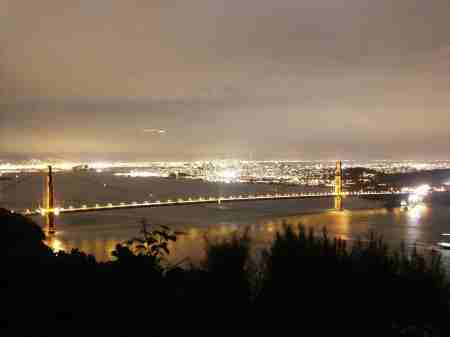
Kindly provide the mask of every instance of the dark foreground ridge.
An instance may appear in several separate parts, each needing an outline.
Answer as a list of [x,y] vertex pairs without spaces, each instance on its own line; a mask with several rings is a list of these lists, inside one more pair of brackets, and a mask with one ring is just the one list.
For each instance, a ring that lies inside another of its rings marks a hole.
[[165,226],[154,229],[144,225],[141,237],[117,246],[110,262],[102,263],[79,251],[53,253],[43,242],[45,235],[39,227],[28,219],[0,208],[0,303],[1,309],[0,324],[5,336],[198,336],[206,335],[253,336],[270,334],[274,336],[449,336],[450,299],[448,283],[442,268],[439,254],[434,252],[429,256],[421,256],[416,250],[391,252],[384,243],[373,235],[366,241],[360,241],[350,247],[342,240],[329,238],[325,230],[320,236],[302,227],[287,226],[282,233],[278,233],[272,245],[257,258],[251,252],[251,242],[247,236],[233,236],[228,241],[212,242],[206,239],[206,259],[200,265],[183,268],[167,265],[163,257],[169,253],[168,244],[178,236]]

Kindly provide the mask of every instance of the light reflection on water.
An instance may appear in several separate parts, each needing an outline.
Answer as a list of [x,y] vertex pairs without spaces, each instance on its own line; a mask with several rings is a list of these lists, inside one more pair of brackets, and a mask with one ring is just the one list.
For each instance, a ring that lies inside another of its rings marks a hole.
[[[255,247],[267,247],[273,239],[276,232],[282,231],[284,224],[301,224],[308,228],[313,227],[316,234],[320,235],[324,227],[331,236],[335,236],[348,240],[353,240],[359,237],[365,238],[371,230],[381,235],[394,248],[400,246],[400,241],[404,241],[408,244],[417,243],[420,247],[428,249],[433,245],[433,241],[427,238],[434,237],[439,237],[440,232],[439,228],[435,233],[426,232],[428,222],[433,222],[429,215],[434,214],[429,207],[421,206],[408,211],[398,209],[348,210],[340,212],[330,211],[264,219],[259,219],[253,224],[222,223],[215,225],[204,226],[192,225],[171,225],[173,229],[185,233],[177,237],[177,242],[169,246],[171,253],[168,259],[172,264],[186,259],[191,262],[196,263],[204,258],[205,234],[212,240],[228,238],[235,232],[242,233],[247,229]],[[108,227],[93,232],[89,231],[89,235],[83,232],[82,226],[76,229],[66,227],[58,233],[50,244],[55,250],[68,250],[75,248],[93,255],[99,260],[104,261],[111,258],[111,253],[116,245],[139,234],[139,224],[121,230],[117,229],[102,231]],[[449,258],[448,254],[444,251],[444,257]]]

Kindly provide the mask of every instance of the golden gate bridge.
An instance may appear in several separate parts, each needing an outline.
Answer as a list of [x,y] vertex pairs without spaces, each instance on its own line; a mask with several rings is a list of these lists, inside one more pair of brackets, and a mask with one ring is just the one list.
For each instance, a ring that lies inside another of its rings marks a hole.
[[219,204],[226,203],[278,200],[305,199],[334,198],[334,209],[338,211],[343,210],[343,199],[346,197],[372,197],[405,196],[410,195],[411,191],[396,190],[392,189],[385,191],[343,191],[343,181],[342,162],[338,161],[336,166],[333,191],[327,192],[285,193],[234,195],[228,196],[206,197],[190,197],[186,198],[170,199],[162,201],[154,201],[110,203],[106,204],[84,205],[80,207],[69,206],[67,207],[57,207],[55,203],[54,190],[54,184],[52,166],[48,166],[48,172],[46,176],[46,180],[44,198],[44,206],[34,210],[28,209],[24,211],[16,212],[25,216],[41,216],[45,217],[45,223],[48,234],[54,234],[56,230],[55,217],[63,214],[67,214],[108,211],[117,210],[176,206],[189,205]]

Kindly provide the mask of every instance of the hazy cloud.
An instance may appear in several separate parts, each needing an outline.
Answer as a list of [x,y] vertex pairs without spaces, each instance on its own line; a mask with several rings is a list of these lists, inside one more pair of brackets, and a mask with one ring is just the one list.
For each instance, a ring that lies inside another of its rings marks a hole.
[[[106,1],[0,0],[0,96],[0,152],[123,153],[153,157],[171,157],[213,156],[217,154],[242,155],[251,152],[260,157],[384,156],[433,157],[447,156],[450,130],[450,37],[450,2],[446,0],[423,1],[419,0],[313,0],[230,0]],[[140,132],[146,125],[171,131],[163,137],[147,137]]]

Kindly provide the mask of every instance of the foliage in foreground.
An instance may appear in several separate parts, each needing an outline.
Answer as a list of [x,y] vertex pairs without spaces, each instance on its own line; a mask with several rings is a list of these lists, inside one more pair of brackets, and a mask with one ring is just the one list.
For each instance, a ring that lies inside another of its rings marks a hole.
[[250,246],[251,242],[247,230],[241,237],[236,233],[232,234],[230,238],[214,241],[205,235],[205,248],[206,256],[201,264],[201,268],[208,274],[210,286],[218,290],[214,296],[216,297],[220,296],[221,300],[228,303],[232,302],[241,306],[249,304],[251,289],[252,268],[250,252]]
[[[320,235],[302,227],[286,226],[282,232],[277,234],[271,246],[259,255],[251,254],[251,243],[247,234],[234,236],[222,241],[206,240],[206,257],[200,266],[187,268],[170,267],[163,261],[177,234],[164,227],[150,229],[144,224],[141,238],[134,239],[116,247],[115,260],[100,264],[94,258],[79,251],[52,253],[41,245],[42,234],[35,226],[22,224],[18,235],[17,230],[9,228],[24,220],[5,212],[0,219],[0,225],[3,232],[2,244],[14,248],[1,255],[0,295],[3,314],[0,318],[0,325],[8,326],[8,335],[34,335],[47,336],[72,335],[101,334],[128,336],[168,336],[225,334],[229,335],[264,334],[270,329],[276,328],[280,336],[292,331],[298,335],[326,335],[429,336],[448,336],[449,298],[448,284],[443,271],[439,254],[433,253],[426,257],[414,250],[390,251],[380,238],[372,235],[366,241],[360,240],[350,245],[343,240],[330,238],[325,231]],[[19,253],[22,242],[27,242],[27,257]],[[203,323],[215,324],[213,331]]]
[[438,252],[432,252],[427,258],[417,252],[415,248],[409,253],[404,247],[397,252],[390,252],[383,240],[371,234],[367,241],[359,240],[349,248],[346,241],[336,238],[330,239],[325,229],[321,236],[315,236],[312,228],[307,232],[303,226],[296,228],[287,225],[283,233],[278,233],[270,249],[264,252],[264,279],[258,305],[262,307],[268,305],[277,307],[286,305],[286,301],[293,303],[300,303],[310,311],[330,313],[333,321],[340,322],[347,320],[350,314],[353,326],[363,330],[369,327],[374,331],[384,332],[394,326],[405,329],[416,325],[423,329],[434,327],[445,327],[449,312],[449,290]]
[[183,233],[171,231],[169,227],[163,225],[153,226],[147,223],[144,218],[141,222],[142,228],[140,233],[143,237],[135,237],[121,244],[116,244],[116,249],[111,253],[115,264],[123,267],[138,266],[138,267],[150,270],[158,274],[162,274],[165,268],[166,256],[170,254],[169,249],[169,244],[172,242],[176,242],[178,234],[179,235]]

